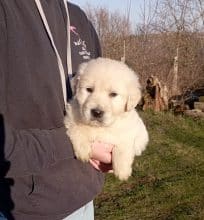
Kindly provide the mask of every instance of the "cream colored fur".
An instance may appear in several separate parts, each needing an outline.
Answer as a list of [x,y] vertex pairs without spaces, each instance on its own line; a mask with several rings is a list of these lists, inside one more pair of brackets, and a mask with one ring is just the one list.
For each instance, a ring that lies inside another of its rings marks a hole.
[[[129,68],[124,63],[106,58],[98,58],[85,63],[81,64],[73,86],[74,90],[74,97],[70,104],[67,104],[67,115],[65,118],[65,125],[67,129],[67,133],[72,142],[76,157],[83,161],[89,161],[91,153],[91,144],[95,141],[100,141],[106,143],[110,143],[114,145],[112,156],[112,161],[114,173],[120,180],[126,180],[132,174],[132,164],[135,156],[139,156],[144,151],[148,141],[148,134],[145,126],[135,109],[141,97],[140,85],[136,73]],[[99,117],[94,117],[92,113],[93,108],[103,112],[103,116]]]

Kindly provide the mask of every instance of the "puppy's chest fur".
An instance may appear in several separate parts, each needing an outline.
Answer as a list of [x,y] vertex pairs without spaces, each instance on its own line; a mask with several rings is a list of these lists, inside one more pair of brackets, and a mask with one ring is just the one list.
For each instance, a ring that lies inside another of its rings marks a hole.
[[145,150],[148,140],[148,134],[145,126],[137,113],[134,109],[119,116],[114,123],[109,126],[104,127],[87,125],[82,122],[80,116],[79,111],[73,103],[67,105],[67,115],[64,122],[67,129],[67,134],[72,142],[74,151],[77,158],[82,161],[88,162],[91,156],[92,149],[91,146],[93,142],[98,141],[106,143],[109,143],[114,145],[112,153],[112,162],[114,174],[121,180],[127,180],[132,172],[132,164],[134,160],[134,156],[139,155]]

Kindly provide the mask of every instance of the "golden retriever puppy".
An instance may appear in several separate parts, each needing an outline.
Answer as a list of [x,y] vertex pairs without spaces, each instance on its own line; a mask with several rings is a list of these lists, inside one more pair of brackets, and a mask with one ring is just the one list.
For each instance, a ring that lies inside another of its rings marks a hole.
[[121,62],[105,58],[97,58],[80,65],[74,84],[74,97],[70,104],[67,104],[67,114],[64,121],[67,129],[67,133],[72,142],[75,154],[77,158],[83,161],[89,161],[92,151],[91,146],[93,142],[98,141],[106,143],[110,143],[114,145],[112,153],[112,161],[114,174],[121,180],[127,180],[132,171],[132,165],[135,155],[141,155],[142,151],[144,151],[148,141],[148,134],[145,126],[135,109],[141,97],[140,85],[136,73],[123,63]]

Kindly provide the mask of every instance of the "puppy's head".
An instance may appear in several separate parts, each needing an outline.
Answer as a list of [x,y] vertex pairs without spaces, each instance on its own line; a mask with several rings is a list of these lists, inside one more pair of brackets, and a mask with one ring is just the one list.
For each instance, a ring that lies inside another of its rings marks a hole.
[[79,110],[81,119],[86,123],[95,126],[108,126],[112,123],[119,117],[126,112],[130,111],[135,108],[139,101],[141,97],[141,93],[140,86],[136,73],[131,70],[128,66],[121,62],[105,58],[99,58],[80,65],[75,81],[74,92],[74,99],[78,101],[79,106]]

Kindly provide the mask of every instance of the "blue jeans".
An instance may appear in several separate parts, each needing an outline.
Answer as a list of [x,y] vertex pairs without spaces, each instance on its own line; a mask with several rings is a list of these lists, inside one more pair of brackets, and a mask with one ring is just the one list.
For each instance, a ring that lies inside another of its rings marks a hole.
[[[92,201],[88,203],[84,206],[74,212],[70,215],[63,219],[64,220],[94,220],[94,210],[93,201]],[[7,219],[0,211],[0,220],[7,220]]]
[[7,220],[4,215],[0,212],[0,220]]
[[74,212],[70,215],[63,219],[64,220],[94,220],[94,210],[93,201],[92,201],[88,203],[84,206]]

